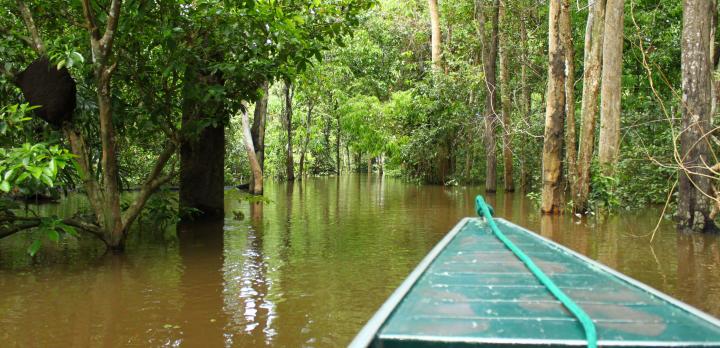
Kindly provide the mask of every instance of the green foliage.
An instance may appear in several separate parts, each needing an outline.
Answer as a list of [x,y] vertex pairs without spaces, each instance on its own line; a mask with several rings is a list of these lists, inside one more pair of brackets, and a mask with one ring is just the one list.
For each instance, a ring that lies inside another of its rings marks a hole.
[[40,192],[47,188],[51,188],[55,186],[57,177],[59,171],[65,168],[68,163],[72,163],[74,157],[68,150],[60,148],[58,145],[51,145],[43,143],[34,144],[26,143],[21,148],[0,149],[0,191],[7,193],[15,188],[24,193]]

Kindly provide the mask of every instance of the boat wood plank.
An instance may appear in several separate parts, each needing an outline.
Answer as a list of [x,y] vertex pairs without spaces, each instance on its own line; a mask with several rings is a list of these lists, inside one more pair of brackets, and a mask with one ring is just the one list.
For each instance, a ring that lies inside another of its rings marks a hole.
[[[467,218],[461,221],[431,252],[382,307],[352,342],[350,347],[519,347],[586,346],[584,332],[577,320],[527,269],[523,263],[497,239],[483,219]],[[720,321],[679,301],[536,234],[502,219],[494,219],[502,232],[527,253],[542,270],[593,319],[598,331],[599,347],[720,347]]]

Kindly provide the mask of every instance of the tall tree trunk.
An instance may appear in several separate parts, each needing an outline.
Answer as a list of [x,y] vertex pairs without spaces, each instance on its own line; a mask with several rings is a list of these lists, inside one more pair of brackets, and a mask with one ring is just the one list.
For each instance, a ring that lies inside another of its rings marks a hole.
[[220,219],[224,217],[224,169],[225,147],[225,128],[222,122],[215,122],[216,126],[209,125],[202,128],[201,124],[205,124],[208,119],[223,119],[222,102],[218,100],[211,100],[204,102],[195,97],[198,89],[204,89],[214,85],[222,84],[221,78],[216,75],[198,71],[194,67],[190,67],[186,70],[183,102],[182,129],[186,131],[180,151],[181,156],[180,171],[180,207],[195,209],[200,212],[201,216],[190,216],[186,218]]
[[549,10],[549,39],[548,52],[549,56],[548,79],[546,98],[546,112],[543,155],[543,184],[541,212],[552,214],[562,212],[563,192],[561,183],[562,179],[562,164],[563,130],[566,107],[565,87],[566,83],[566,56],[562,42],[562,25],[563,17],[567,16],[568,0],[550,1]]
[[560,25],[560,35],[565,56],[566,72],[565,86],[566,112],[566,131],[565,135],[566,159],[568,177],[571,190],[574,196],[577,178],[577,169],[576,165],[577,153],[577,142],[575,112],[575,97],[574,93],[575,71],[575,54],[572,33],[572,26],[570,12],[569,3],[563,3],[564,7]]
[[[252,132],[249,123],[247,112],[247,110],[242,110],[241,117],[244,144],[248,155],[253,178],[250,188],[250,192],[257,195],[263,194],[263,170],[259,160],[258,152],[255,147]],[[261,97],[256,106],[256,111],[258,107],[262,107],[262,100],[266,97]]]
[[295,177],[294,170],[293,147],[292,134],[292,121],[293,111],[292,107],[293,91],[293,87],[291,81],[285,81],[284,88],[285,103],[284,108],[284,125],[286,129],[287,135],[286,170],[286,176],[288,181],[294,181]]
[[[513,192],[515,188],[513,178],[512,138],[511,137],[511,105],[510,96],[511,90],[509,72],[509,51],[508,46],[509,44],[507,34],[504,34],[502,29],[499,36],[500,46],[500,72],[501,96],[503,129],[503,174],[504,188],[505,192]],[[504,27],[506,19],[505,16],[504,5],[499,8],[500,13],[499,18],[500,26]]]
[[[262,86],[263,94],[256,102],[252,127],[250,130],[251,138],[254,146],[255,154],[259,167],[259,171],[261,175],[264,173],[264,160],[265,138],[265,127],[266,123],[269,94],[269,82],[265,81]],[[252,169],[253,175],[250,187],[251,193],[259,195],[263,193],[263,186],[264,180],[260,179],[260,186],[257,185],[255,177],[256,170]]]
[[[341,175],[341,142],[342,138],[341,133],[341,121],[339,113],[337,111],[337,104],[335,104],[335,112],[337,116],[336,125],[336,153],[336,165],[337,175]],[[350,164],[350,155],[348,150],[348,169]]]
[[682,65],[683,112],[682,117],[683,128],[680,140],[681,170],[679,174],[679,190],[677,218],[681,229],[695,231],[709,231],[717,229],[710,215],[713,200],[707,196],[712,194],[712,174],[708,168],[713,158],[709,142],[706,135],[712,128],[711,106],[712,102],[712,73],[713,69],[711,48],[712,16],[716,11],[713,0],[683,0]]
[[306,130],[305,134],[305,138],[303,141],[303,146],[301,152],[300,162],[299,164],[300,178],[302,179],[305,174],[305,163],[307,148],[308,147],[311,134],[310,129],[312,121],[312,113],[314,106],[313,102],[309,102],[308,108],[305,128]]
[[[103,190],[94,198],[102,200],[93,206],[101,207],[102,211],[95,211],[106,237],[106,241],[112,249],[122,250],[124,246],[127,230],[122,218],[120,204],[119,170],[117,156],[117,147],[113,122],[111,86],[111,80],[117,64],[110,61],[115,32],[118,25],[122,0],[112,0],[104,33],[100,33],[97,21],[89,0],[82,0],[84,18],[89,32],[96,82],[99,114],[101,149],[102,149],[101,162],[103,178]],[[29,28],[33,27],[30,12],[21,10],[23,16]],[[41,41],[36,31],[32,38],[37,42]],[[41,53],[45,48],[41,46],[34,48]],[[19,2],[22,10],[23,4]]]
[[581,112],[581,127],[577,165],[577,181],[573,196],[575,212],[582,213],[588,211],[588,204],[590,188],[590,171],[594,148],[595,128],[599,105],[600,78],[601,74],[603,37],[605,18],[605,0],[596,0],[591,6],[587,21],[585,38],[583,88]]
[[441,37],[440,22],[438,4],[437,0],[428,0],[430,17],[431,19],[431,46],[432,60],[433,68],[437,71],[442,71],[441,50]]
[[494,0],[491,10],[491,31],[490,35],[486,37],[484,33],[485,22],[481,7],[475,10],[479,11],[480,27],[479,25],[480,34],[483,39],[484,59],[484,67],[486,91],[485,110],[484,114],[485,120],[484,140],[486,152],[486,177],[485,188],[487,192],[495,192],[497,188],[497,163],[496,146],[495,127],[497,122],[496,71],[497,66],[498,38],[499,4],[499,0]]
[[[530,56],[528,39],[525,18],[519,19],[520,25],[520,36],[522,51],[521,80],[521,95],[522,115],[524,126],[528,127],[530,126],[531,104],[530,86],[528,80],[528,72]],[[523,192],[529,191],[530,181],[530,172],[528,168],[531,158],[528,152],[528,142],[523,141],[521,147],[522,156],[520,177],[521,183],[521,188]]]
[[601,113],[599,143],[599,162],[605,175],[612,175],[619,157],[620,137],[621,95],[622,62],[624,18],[624,0],[607,0],[604,33],[601,102]]

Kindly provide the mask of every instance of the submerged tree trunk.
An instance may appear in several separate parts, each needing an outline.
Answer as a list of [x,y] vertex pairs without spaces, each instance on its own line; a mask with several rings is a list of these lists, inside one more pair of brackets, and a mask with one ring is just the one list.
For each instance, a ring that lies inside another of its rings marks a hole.
[[[511,90],[509,72],[509,44],[507,35],[501,32],[499,37],[500,45],[500,66],[501,102],[502,106],[503,136],[503,174],[504,188],[505,192],[513,192],[515,189],[513,178],[513,168],[511,128],[511,105],[510,96]],[[500,6],[500,26],[505,26],[506,21],[504,8]]]
[[306,121],[305,127],[306,131],[305,134],[305,138],[303,141],[303,146],[301,150],[300,162],[299,164],[300,178],[302,179],[305,174],[305,163],[307,148],[308,147],[311,134],[310,129],[312,121],[312,113],[314,105],[311,101],[308,106],[307,116]]
[[[528,80],[528,72],[530,55],[529,50],[529,46],[525,21],[527,19],[523,18],[520,21],[520,37],[522,49],[521,82],[521,97],[522,115],[524,127],[530,127],[531,102],[530,88]],[[520,180],[521,190],[525,192],[529,191],[530,185],[530,175],[529,166],[530,158],[527,141],[523,141],[521,147],[522,154]]]
[[428,0],[430,17],[431,19],[431,48],[432,60],[433,68],[437,71],[441,71],[442,67],[441,54],[441,39],[440,20],[439,15],[438,4],[437,0]]
[[292,121],[293,111],[292,107],[293,93],[293,87],[291,81],[285,81],[284,90],[285,101],[283,122],[287,132],[286,163],[286,176],[288,181],[294,181],[295,177],[294,170],[293,147],[292,134]]
[[[484,114],[485,120],[484,140],[486,152],[486,175],[485,190],[488,192],[495,192],[497,188],[497,164],[496,145],[495,128],[497,121],[497,104],[496,89],[497,89],[496,76],[498,42],[499,0],[494,0],[491,10],[491,32],[489,36],[484,35],[485,25],[484,14],[480,13],[480,24],[479,33],[483,39],[485,83],[486,91],[485,110]],[[476,11],[482,11],[479,7]]]
[[711,47],[712,17],[716,10],[712,0],[683,0],[682,69],[683,108],[682,121],[683,128],[680,139],[680,163],[682,167],[679,174],[678,221],[680,229],[694,231],[709,231],[716,230],[715,223],[710,216],[713,200],[707,196],[712,194],[712,174],[708,167],[714,159],[707,135],[712,128],[712,73],[713,69]]
[[624,18],[624,0],[607,0],[604,33],[602,78],[601,97],[601,113],[599,143],[599,163],[605,175],[612,175],[619,157],[620,137],[621,95],[622,62]]
[[605,0],[596,0],[591,6],[590,12],[587,21],[585,38],[583,88],[581,112],[581,127],[577,165],[577,180],[573,196],[575,212],[583,213],[587,211],[590,187],[591,164],[594,150],[595,128],[599,105],[600,78],[601,74],[603,37],[605,17]]
[[545,128],[543,154],[543,184],[541,212],[553,214],[562,212],[563,195],[562,184],[562,164],[563,130],[566,108],[565,88],[566,82],[566,59],[561,34],[563,17],[567,16],[568,0],[551,1],[549,7],[549,42],[548,49],[549,59]]
[[[335,104],[335,113],[337,114],[336,127],[336,166],[337,175],[341,175],[341,139],[342,141],[341,134],[342,131],[341,126],[341,122],[339,113],[337,113],[337,104]],[[350,154],[348,150],[348,169],[350,166]]]
[[[224,122],[219,121],[224,117],[223,113],[222,102],[218,100],[210,100],[204,103],[194,96],[199,93],[192,91],[223,83],[219,76],[198,71],[190,66],[186,72],[183,102],[182,129],[186,132],[180,150],[181,159],[180,168],[180,208],[197,210],[201,215],[191,214],[187,218],[219,219],[224,217],[224,168],[225,146],[225,131]],[[209,125],[203,126],[210,119],[216,119],[215,126]]]
[[251,168],[253,174],[250,185],[250,192],[254,194],[259,195],[263,193],[263,186],[264,180],[260,179],[260,185],[257,186],[255,172],[259,169],[261,176],[264,172],[264,160],[265,138],[265,127],[266,123],[269,94],[269,82],[265,81],[262,86],[263,94],[256,102],[252,127],[250,131],[251,138],[254,146],[255,154],[259,168],[255,168]]
[[571,190],[574,194],[577,178],[577,169],[576,165],[577,153],[577,140],[576,131],[575,108],[574,81],[575,83],[575,55],[572,37],[572,26],[570,12],[569,3],[563,3],[564,8],[560,24],[560,35],[565,56],[566,71],[565,86],[566,131],[565,136],[566,159],[568,179]]
[[[263,192],[263,172],[257,153],[248,119],[247,110],[241,110],[241,119],[243,134],[243,140],[248,156],[253,178],[250,188],[250,192],[257,195],[261,195]],[[262,106],[258,104],[261,104],[263,97],[258,102],[256,109]]]

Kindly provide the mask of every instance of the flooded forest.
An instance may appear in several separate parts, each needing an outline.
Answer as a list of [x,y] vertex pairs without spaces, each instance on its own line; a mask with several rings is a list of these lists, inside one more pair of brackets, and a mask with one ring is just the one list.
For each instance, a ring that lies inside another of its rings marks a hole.
[[483,194],[496,215],[569,248],[716,317],[720,317],[720,159],[720,57],[718,4],[712,0],[159,0],[0,0],[0,290],[0,347],[24,346],[337,347],[347,345],[373,314],[433,248],[462,218],[476,216],[475,197]]

